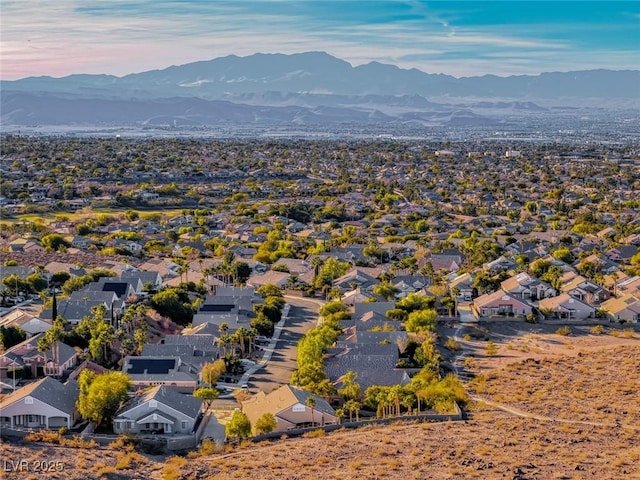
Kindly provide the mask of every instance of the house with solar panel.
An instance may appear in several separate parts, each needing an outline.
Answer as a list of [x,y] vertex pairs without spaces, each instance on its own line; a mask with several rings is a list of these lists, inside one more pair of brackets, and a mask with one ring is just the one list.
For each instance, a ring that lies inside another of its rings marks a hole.
[[215,295],[208,296],[200,306],[198,312],[193,316],[192,324],[194,328],[206,323],[219,327],[223,322],[227,325],[231,334],[241,327],[250,328],[250,321],[255,315],[253,309],[253,305],[263,303],[262,297],[255,293],[255,288],[223,287],[218,287]]
[[199,369],[195,366],[189,363],[184,362],[180,356],[128,356],[124,359],[122,371],[130,377],[132,384],[135,389],[142,390],[151,386],[164,386],[171,387],[181,393],[191,393],[198,387],[199,373]]

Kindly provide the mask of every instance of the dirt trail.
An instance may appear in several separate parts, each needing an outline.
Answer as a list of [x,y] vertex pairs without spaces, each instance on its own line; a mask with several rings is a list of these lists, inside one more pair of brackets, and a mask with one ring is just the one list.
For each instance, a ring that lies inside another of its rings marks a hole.
[[485,397],[477,395],[470,395],[470,398],[475,401],[488,405],[524,418],[534,419],[539,421],[570,424],[586,425],[599,427],[612,428],[625,428],[640,431],[640,426],[617,423],[608,423],[578,420],[563,419],[541,415],[524,411],[508,405],[490,400]]

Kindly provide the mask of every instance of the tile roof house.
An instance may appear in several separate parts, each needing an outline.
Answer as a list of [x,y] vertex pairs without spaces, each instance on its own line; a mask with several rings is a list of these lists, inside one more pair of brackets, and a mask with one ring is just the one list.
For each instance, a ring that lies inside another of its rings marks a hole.
[[25,386],[6,396],[0,402],[0,426],[7,428],[21,427],[34,428],[56,428],[64,427],[71,428],[80,417],[75,406],[79,395],[79,390],[75,382],[62,383],[50,377],[46,377],[42,379]]
[[[284,385],[268,394],[260,392],[242,403],[243,412],[247,415],[253,426],[264,413],[271,413],[275,417],[277,424],[274,432],[282,432],[293,429],[309,427],[315,425],[327,425],[339,423],[339,419],[334,410],[325,399],[305,390],[289,385]],[[315,407],[307,405],[309,397],[315,398]]]
[[131,282],[140,281],[143,286],[143,289],[146,284],[152,285],[156,288],[160,288],[162,285],[162,278],[159,272],[155,271],[141,271],[132,271],[124,272],[120,277],[121,280]]
[[305,260],[289,258],[284,258],[284,257],[277,260],[273,265],[273,267],[286,267],[291,274],[301,275],[306,273],[314,269]]
[[75,366],[78,354],[75,349],[61,342],[56,342],[47,351],[42,352],[37,349],[38,340],[45,334],[39,333],[4,352],[0,358],[0,378],[9,378],[8,370],[21,367],[28,370],[32,377],[36,378],[42,376],[52,376],[57,377],[62,376],[65,371]]
[[221,357],[221,351],[216,345],[216,337],[213,335],[167,335],[161,343],[153,344],[145,344],[142,349],[141,356],[152,357],[180,357],[182,363],[190,365],[198,371],[207,363],[212,362]]
[[[409,378],[405,371],[396,368],[399,358],[398,347],[395,342],[391,342],[388,338],[390,333],[407,333],[403,332],[362,332],[358,331],[355,338],[356,343],[346,342],[338,342],[337,346],[327,351],[328,358],[324,361],[325,369],[327,376],[332,383],[339,384],[346,373],[353,370],[358,376],[358,382],[364,392],[371,385],[391,385],[408,383]],[[372,337],[366,337],[368,333],[380,333],[383,334],[372,338],[383,338],[377,342],[371,342]]]
[[133,386],[137,388],[145,388],[150,386],[163,385],[170,386],[183,393],[191,393],[197,388],[199,379],[199,369],[195,366],[185,362],[178,356],[129,356],[125,357],[123,364],[122,371],[128,375],[131,379]]
[[601,308],[607,312],[607,316],[612,320],[619,321],[628,321],[634,323],[640,322],[640,298],[629,294],[625,294],[618,298],[611,298],[601,304]]
[[611,293],[604,288],[590,281],[582,276],[578,275],[565,282],[560,288],[563,293],[567,293],[573,297],[592,305],[596,306],[611,297]]
[[52,325],[50,321],[35,316],[28,311],[18,308],[17,308],[0,315],[0,325],[6,327],[12,326],[20,328],[30,337],[36,334],[44,332],[51,328]]
[[566,293],[563,293],[558,296],[544,299],[539,302],[539,309],[544,312],[547,311],[551,314],[552,318],[572,320],[581,320],[595,316],[595,308],[581,300]]
[[364,272],[358,268],[354,268],[333,282],[334,287],[346,290],[351,290],[357,287],[366,290],[370,290],[380,282],[374,277]]
[[291,274],[286,272],[282,272],[273,270],[270,270],[263,274],[253,275],[246,281],[246,285],[253,287],[258,288],[266,284],[272,284],[281,287],[285,286]]
[[[78,299],[74,300],[68,300],[58,300],[57,305],[57,314],[70,324],[75,325],[79,324],[84,317],[92,317],[94,307],[102,306],[106,308],[105,319],[111,318],[111,303],[101,300]],[[39,315],[46,320],[54,320],[51,318],[53,313],[51,308],[47,308]],[[114,313],[117,311],[114,307]]]
[[485,317],[496,315],[517,316],[525,316],[532,313],[532,307],[524,300],[519,299],[512,295],[502,290],[497,290],[496,292],[485,294],[473,300],[473,309],[476,316]]
[[638,253],[638,246],[634,245],[624,245],[608,250],[605,254],[611,261],[618,262],[630,263],[631,258]]
[[375,312],[383,314],[395,308],[395,302],[362,302],[354,304],[354,311],[353,318],[359,317],[366,313],[371,312]]
[[502,290],[519,298],[535,300],[543,298],[547,298],[556,295],[556,290],[547,283],[540,280],[532,276],[525,272],[520,273],[503,281],[501,285]]
[[431,282],[428,278],[420,275],[405,275],[401,276],[396,276],[392,281],[393,286],[399,289],[400,291],[396,298],[400,298],[404,297],[410,293],[414,293],[420,290],[429,286]]
[[113,423],[114,433],[118,434],[125,433],[143,434],[148,433],[173,434],[194,434],[201,413],[203,401],[190,395],[184,395],[172,388],[162,385],[158,385],[143,393],[136,395],[127,401],[118,411],[114,417]]
[[473,284],[474,278],[473,274],[469,273],[465,273],[457,276],[448,282],[449,290],[457,289],[457,301],[463,301],[468,302],[472,300],[474,296],[477,296],[477,288],[475,288]]

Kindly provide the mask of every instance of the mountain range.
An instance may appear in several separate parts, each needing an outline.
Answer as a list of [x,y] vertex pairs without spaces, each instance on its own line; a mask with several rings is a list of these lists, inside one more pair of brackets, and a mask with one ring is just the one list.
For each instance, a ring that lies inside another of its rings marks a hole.
[[491,75],[458,78],[374,62],[354,67],[347,62],[322,52],[308,52],[297,54],[255,54],[247,57],[229,56],[118,77],[107,75],[71,75],[63,78],[37,77],[1,82],[2,126],[39,125],[173,125],[188,126],[217,125],[381,125],[472,126],[493,125],[523,117],[555,116],[597,111],[640,110],[640,71],[597,70],[502,77]]

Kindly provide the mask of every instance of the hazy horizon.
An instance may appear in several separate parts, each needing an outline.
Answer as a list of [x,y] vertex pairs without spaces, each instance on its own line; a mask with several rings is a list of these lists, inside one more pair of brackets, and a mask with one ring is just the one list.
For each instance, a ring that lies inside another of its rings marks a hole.
[[409,2],[383,1],[222,2],[143,0],[92,1],[68,0],[45,4],[4,0],[1,7],[0,36],[2,47],[1,80],[12,80],[35,76],[61,77],[73,74],[103,74],[119,76],[233,55],[244,57],[257,53],[296,53],[322,51],[357,66],[375,61],[406,69],[415,68],[426,73],[440,73],[460,77],[491,75],[503,76],[599,69],[622,70],[640,70],[640,2],[586,1],[478,2],[474,1],[434,2],[413,1]]

